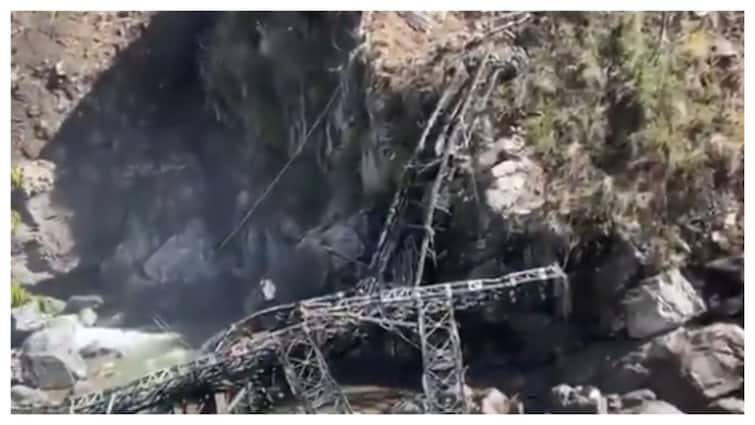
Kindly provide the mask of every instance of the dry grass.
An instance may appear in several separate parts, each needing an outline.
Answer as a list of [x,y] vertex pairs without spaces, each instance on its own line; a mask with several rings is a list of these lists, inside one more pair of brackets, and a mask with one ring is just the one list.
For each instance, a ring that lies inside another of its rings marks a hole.
[[[551,177],[550,214],[579,228],[578,234],[619,232],[637,241],[659,264],[690,259],[703,260],[717,254],[743,249],[742,229],[743,133],[742,40],[728,40],[713,27],[714,13],[702,19],[683,13],[589,13],[564,15],[550,13],[528,31],[534,41],[526,111],[538,113],[525,122],[528,142],[536,148]],[[710,240],[714,231],[727,233],[724,244]],[[705,226],[696,228],[688,223],[704,221]]]

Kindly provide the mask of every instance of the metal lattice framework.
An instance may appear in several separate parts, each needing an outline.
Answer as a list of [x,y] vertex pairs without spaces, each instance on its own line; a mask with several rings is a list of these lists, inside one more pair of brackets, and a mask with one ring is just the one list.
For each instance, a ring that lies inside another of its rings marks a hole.
[[278,345],[278,358],[282,365],[292,393],[300,402],[306,413],[315,413],[322,408],[329,407],[336,413],[351,413],[352,411],[348,401],[335,381],[330,374],[324,355],[320,350],[315,336],[308,322],[304,322],[301,327],[284,334]]
[[[269,378],[281,370],[291,392],[308,414],[325,409],[340,413],[351,413],[349,402],[331,375],[326,359],[337,353],[343,342],[355,343],[363,340],[365,324],[375,325],[404,337],[406,333],[418,339],[423,361],[422,382],[424,393],[422,404],[424,410],[437,413],[465,413],[463,365],[455,312],[478,308],[494,303],[510,309],[551,307],[562,315],[569,312],[569,286],[565,274],[556,266],[527,270],[492,279],[469,280],[422,286],[427,259],[435,260],[434,235],[440,213],[447,213],[448,186],[456,171],[457,157],[468,154],[468,137],[477,123],[477,112],[484,109],[490,94],[502,75],[508,79],[520,74],[526,65],[526,57],[521,49],[509,48],[496,54],[485,46],[482,54],[465,54],[459,61],[459,67],[476,72],[458,72],[438,102],[402,175],[401,182],[388,209],[383,228],[366,274],[357,283],[353,291],[337,293],[271,308],[251,315],[211,338],[203,347],[207,354],[195,361],[156,371],[125,385],[86,395],[67,398],[62,404],[13,406],[13,412],[95,413],[170,412],[176,404],[185,406],[187,401],[214,404],[216,411],[259,412],[275,402]],[[229,404],[226,395],[235,395]],[[431,133],[436,141],[428,144]]]
[[[89,394],[67,398],[63,403],[55,405],[23,405],[14,407],[13,412],[40,413],[133,413],[203,397],[208,394],[229,391],[239,391],[249,384],[261,386],[267,385],[267,377],[280,367],[281,343],[308,334],[317,333],[315,346],[322,347],[322,352],[314,357],[319,362],[329,355],[329,347],[335,346],[340,339],[353,339],[361,337],[360,328],[369,322],[390,330],[398,328],[417,329],[418,301],[422,302],[421,314],[428,330],[430,323],[450,323],[453,319],[432,319],[433,315],[447,314],[450,307],[455,311],[468,310],[495,303],[513,307],[549,305],[559,309],[568,286],[565,275],[556,265],[509,274],[499,278],[470,280],[417,287],[398,287],[364,295],[347,296],[343,293],[310,299],[280,311],[287,312],[289,323],[276,329],[245,335],[240,325],[218,346],[218,350],[191,362],[153,372],[128,384]],[[326,393],[337,386],[325,369],[315,387],[327,382]],[[325,394],[309,399],[326,401],[332,405],[337,404],[341,398]],[[308,388],[305,384],[295,383],[301,388]],[[429,346],[424,350],[430,352],[435,349]],[[431,370],[440,370],[433,365]],[[441,348],[444,352],[454,351]]]
[[451,287],[446,285],[445,290],[446,297],[433,299],[427,301],[417,298],[418,322],[418,332],[420,336],[423,364],[422,387],[427,398],[426,407],[431,413],[460,413],[465,412],[463,365],[460,339],[453,310]]

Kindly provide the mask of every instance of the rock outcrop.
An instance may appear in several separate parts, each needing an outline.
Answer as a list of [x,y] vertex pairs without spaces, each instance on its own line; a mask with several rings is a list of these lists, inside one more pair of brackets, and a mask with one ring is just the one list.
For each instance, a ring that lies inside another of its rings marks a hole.
[[630,337],[640,339],[677,328],[692,319],[701,315],[705,312],[705,304],[702,298],[685,278],[679,270],[672,270],[657,276],[653,277],[639,283],[639,287],[628,292],[624,300],[627,328]]

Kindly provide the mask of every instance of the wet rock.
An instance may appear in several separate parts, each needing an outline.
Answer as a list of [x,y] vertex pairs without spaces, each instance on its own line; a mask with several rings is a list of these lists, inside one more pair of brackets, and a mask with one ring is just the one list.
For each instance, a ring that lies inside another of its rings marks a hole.
[[705,305],[701,297],[677,268],[641,282],[639,287],[630,291],[624,301],[628,333],[633,338],[643,338],[676,328],[705,311]]
[[195,219],[189,222],[182,233],[172,236],[155,252],[147,260],[144,265],[144,271],[147,277],[155,282],[163,284],[168,283],[185,283],[211,278],[218,274],[212,256],[213,243],[201,220]]
[[68,298],[66,302],[66,308],[65,312],[71,313],[80,311],[83,309],[90,308],[94,310],[98,309],[104,305],[104,301],[102,297],[98,295],[75,295]]
[[744,414],[745,406],[744,400],[737,398],[729,397],[716,400],[710,403],[707,407],[706,411],[712,413],[742,414]]
[[683,414],[683,412],[673,405],[663,400],[649,400],[643,402],[639,405],[621,410],[620,413],[625,414]]
[[25,353],[23,357],[25,378],[28,382],[36,387],[44,389],[58,389],[69,388],[73,386],[77,380],[82,379],[86,377],[86,365],[80,355],[71,349],[66,350],[62,349],[57,350],[44,353]]
[[86,365],[74,346],[76,331],[79,326],[78,319],[75,315],[57,317],[48,321],[46,328],[32,334],[24,343],[22,347],[22,360],[24,381],[36,387],[46,389],[57,389],[71,387],[76,381],[86,376]]
[[43,328],[49,316],[41,312],[39,308],[39,304],[35,302],[30,302],[11,310],[11,346],[16,347],[24,342],[23,341],[33,333]]
[[95,325],[97,321],[97,314],[92,308],[88,307],[87,308],[81,309],[78,314],[79,319],[81,324],[86,327],[91,327]]
[[65,311],[66,307],[66,302],[52,297],[46,296],[40,296],[35,298],[39,307],[42,312],[51,316],[55,316],[61,314]]
[[550,395],[551,413],[586,413],[603,414],[607,413],[607,408],[606,401],[598,388],[590,386],[581,386],[571,387],[565,384],[561,384],[552,388]]
[[44,391],[22,385],[15,385],[11,387],[11,399],[12,403],[25,404],[36,404],[40,405],[49,403],[49,398]]
[[77,315],[66,315],[57,317],[49,320],[45,328],[35,332],[25,340],[22,346],[23,352],[27,354],[33,354],[49,352],[54,352],[60,350],[69,351],[75,338],[77,328],[79,325]]

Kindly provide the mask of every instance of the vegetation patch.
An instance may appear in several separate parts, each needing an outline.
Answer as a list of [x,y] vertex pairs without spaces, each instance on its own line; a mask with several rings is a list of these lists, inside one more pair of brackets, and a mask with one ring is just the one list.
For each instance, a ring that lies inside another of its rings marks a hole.
[[[657,264],[691,259],[703,261],[717,255],[743,249],[743,133],[742,40],[731,28],[742,24],[741,14],[712,13],[704,16],[688,13],[549,13],[540,16],[521,34],[531,56],[525,99],[518,104],[527,118],[523,126],[528,143],[534,148],[549,175],[548,214],[575,227],[575,234],[600,236],[617,232],[638,242]],[[504,98],[516,103],[510,92],[503,91]],[[718,232],[718,241],[710,239]]]

